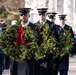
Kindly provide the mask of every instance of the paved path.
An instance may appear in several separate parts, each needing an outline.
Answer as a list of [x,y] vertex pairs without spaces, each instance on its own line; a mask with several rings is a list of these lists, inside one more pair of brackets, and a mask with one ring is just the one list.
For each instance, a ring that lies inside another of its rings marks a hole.
[[76,75],[76,56],[72,56],[74,57],[70,57],[70,63],[69,66],[70,64],[69,69],[69,74],[67,75]]
[[[68,75],[76,75],[76,56],[70,57],[70,61],[69,59],[70,62],[69,67],[69,71]],[[7,74],[3,73],[3,75],[9,75],[11,74]]]

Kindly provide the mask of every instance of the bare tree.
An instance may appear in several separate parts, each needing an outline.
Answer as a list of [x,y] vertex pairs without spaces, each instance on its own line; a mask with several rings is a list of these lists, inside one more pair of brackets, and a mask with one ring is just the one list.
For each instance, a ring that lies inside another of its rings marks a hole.
[[17,9],[25,6],[25,0],[21,1],[23,0],[0,0],[0,4],[4,6],[6,10],[10,13],[17,14],[19,12],[16,10],[19,10]]

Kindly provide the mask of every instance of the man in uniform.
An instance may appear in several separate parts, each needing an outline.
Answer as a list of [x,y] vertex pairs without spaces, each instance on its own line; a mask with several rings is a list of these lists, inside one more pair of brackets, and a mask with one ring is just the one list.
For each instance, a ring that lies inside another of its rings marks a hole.
[[[32,59],[24,62],[12,61],[11,68],[11,75],[34,75],[34,57],[33,55]],[[30,16],[30,12],[31,8],[20,8],[19,10],[20,14],[20,18],[22,27],[26,26],[30,26],[32,30],[35,30],[35,25],[28,20]]]
[[56,24],[55,23],[55,17],[57,13],[55,12],[49,12],[47,13],[48,15],[49,20],[52,24],[51,25],[55,32],[54,34],[56,37],[57,42],[59,42],[59,37],[58,36],[57,29],[58,25]]
[[[35,64],[36,70],[36,74],[34,75],[54,75],[53,62],[53,54],[51,52],[47,59],[41,59],[37,61],[36,62],[36,66]],[[49,25],[51,30],[54,31],[54,34],[56,30],[55,30],[53,26],[52,28],[52,22],[50,22],[50,21],[46,19],[47,15],[47,8],[39,8],[37,9],[39,14],[40,20],[35,23],[36,25],[40,24],[44,24],[42,25],[47,24]],[[39,40],[39,46],[42,42],[42,40]],[[55,36],[56,38],[56,35]],[[40,36],[40,38],[41,38],[41,37]]]
[[[68,75],[69,65],[69,54],[62,56],[60,56],[59,69],[59,71],[60,75]],[[73,38],[73,32],[71,27],[65,23],[66,19],[65,21],[66,15],[64,14],[60,15],[59,14],[60,21],[60,25],[58,29],[56,29],[60,32],[60,36],[64,35],[64,30],[70,30],[70,32],[72,35]],[[65,44],[66,44],[66,43],[65,42]]]
[[[55,23],[55,15],[58,13],[54,12],[48,12],[47,15],[48,13],[48,17],[50,21],[51,23],[52,21],[52,26],[53,26],[55,30],[56,28],[56,32],[55,33],[57,42],[59,43],[59,37],[57,31],[58,33],[57,28],[60,27],[56,24]],[[59,59],[59,54],[58,56],[54,58],[54,75],[57,75],[58,71]],[[56,52],[56,51],[57,50],[53,51]]]

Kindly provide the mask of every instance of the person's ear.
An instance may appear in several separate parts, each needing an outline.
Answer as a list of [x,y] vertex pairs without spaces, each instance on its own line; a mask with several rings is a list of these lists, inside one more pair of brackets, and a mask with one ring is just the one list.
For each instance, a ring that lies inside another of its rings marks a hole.
[[30,14],[28,14],[29,19],[30,18]]
[[30,13],[29,16],[30,18]]
[[56,18],[53,19],[56,20]]
[[49,14],[45,13],[46,16]]
[[66,21],[66,19],[63,20]]

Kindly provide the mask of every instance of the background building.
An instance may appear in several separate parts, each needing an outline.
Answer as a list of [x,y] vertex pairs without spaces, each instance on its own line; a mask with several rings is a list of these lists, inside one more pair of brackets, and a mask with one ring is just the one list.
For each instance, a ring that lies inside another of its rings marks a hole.
[[56,23],[60,24],[59,23],[58,18],[59,20],[58,15],[59,14],[63,14],[61,13],[66,14],[67,14],[66,20],[67,19],[66,21],[67,23],[68,24],[74,28],[76,25],[76,0],[25,0],[25,7],[32,7],[33,9],[33,11],[31,11],[31,15],[32,15],[30,19],[30,20],[34,22],[38,20],[38,14],[36,9],[39,7],[48,7],[48,11],[52,12],[53,11],[58,13],[56,17],[57,19],[56,18]]

